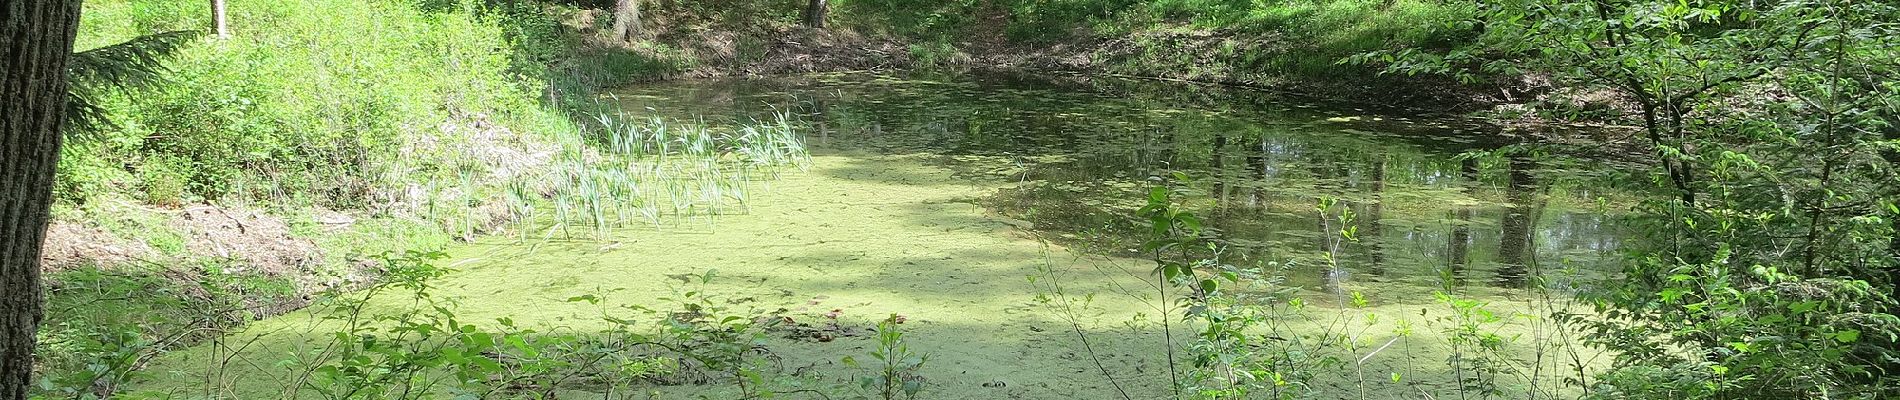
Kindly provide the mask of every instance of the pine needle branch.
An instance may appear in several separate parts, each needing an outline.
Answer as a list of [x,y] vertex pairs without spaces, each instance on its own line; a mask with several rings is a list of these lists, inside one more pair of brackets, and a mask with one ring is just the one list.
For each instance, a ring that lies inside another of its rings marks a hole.
[[191,41],[203,33],[196,31],[172,31],[137,37],[122,43],[97,48],[73,54],[69,63],[70,84],[67,116],[72,132],[92,133],[115,128],[107,113],[98,103],[103,95],[115,92],[129,92],[149,87],[163,82],[164,62],[174,56]]

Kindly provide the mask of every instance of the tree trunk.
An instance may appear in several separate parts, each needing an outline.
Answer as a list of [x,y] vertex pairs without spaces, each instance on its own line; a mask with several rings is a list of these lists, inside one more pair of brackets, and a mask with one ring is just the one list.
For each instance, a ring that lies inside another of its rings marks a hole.
[[226,10],[226,0],[211,0],[214,19],[216,37],[219,39],[227,39],[231,37]]
[[1498,281],[1500,285],[1510,287],[1522,286],[1528,274],[1533,242],[1533,230],[1535,209],[1533,202],[1536,183],[1528,169],[1535,168],[1530,159],[1522,157],[1511,157],[1508,164],[1509,183],[1506,188],[1507,203],[1500,224],[1501,232],[1497,257],[1502,266],[1498,273]]
[[80,11],[80,0],[0,0],[0,47],[0,61],[5,63],[0,76],[0,100],[8,104],[0,109],[0,400],[24,399],[30,382],[36,331],[41,318],[40,256],[51,197],[52,178],[59,153],[60,133],[66,121],[63,114],[68,101],[67,64],[73,48]]
[[809,0],[808,6],[806,7],[804,15],[804,24],[808,27],[816,29],[824,29],[826,17],[828,12],[827,0]]
[[1383,215],[1384,191],[1386,190],[1387,166],[1389,156],[1385,154],[1379,154],[1374,156],[1371,168],[1370,202],[1364,206],[1364,211],[1361,212],[1361,223],[1364,228],[1360,236],[1360,241],[1366,244],[1370,257],[1370,264],[1369,273],[1381,276],[1385,274],[1385,255],[1383,246],[1384,236],[1382,221]]
[[[1470,224],[1474,216],[1474,209],[1468,205],[1459,206],[1454,212],[1455,218],[1448,242],[1448,270],[1446,274],[1447,282],[1442,282],[1447,289],[1457,286],[1462,286],[1465,282],[1465,272],[1469,262],[1469,250],[1472,240]],[[1466,158],[1461,165],[1461,175],[1465,178],[1461,186],[1461,191],[1469,195],[1480,185],[1478,164],[1476,158]]]
[[640,20],[640,0],[616,0],[616,5],[614,13],[614,24],[613,29],[614,39],[621,42],[630,42],[640,35],[643,29]]
[[1227,205],[1227,181],[1231,178],[1225,168],[1224,162],[1225,148],[1228,142],[1227,136],[1221,131],[1215,131],[1210,160],[1211,168],[1213,175],[1213,185],[1212,196],[1215,201],[1215,209],[1224,210]]

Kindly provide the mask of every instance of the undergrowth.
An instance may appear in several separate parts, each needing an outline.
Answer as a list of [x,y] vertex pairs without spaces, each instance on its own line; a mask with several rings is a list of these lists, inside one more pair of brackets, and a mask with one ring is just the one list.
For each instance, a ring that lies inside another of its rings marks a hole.
[[[767,340],[802,331],[784,311],[747,308],[744,301],[705,291],[716,271],[684,275],[681,285],[654,307],[612,302],[604,292],[570,297],[565,301],[588,306],[574,320],[596,322],[586,328],[523,325],[507,317],[478,321],[461,316],[455,299],[435,295],[435,280],[453,271],[437,264],[443,253],[408,251],[377,256],[386,278],[364,288],[323,293],[309,315],[308,342],[291,349],[261,350],[256,338],[221,336],[205,345],[217,354],[204,368],[204,380],[163,389],[120,386],[141,374],[125,366],[149,361],[149,348],[114,349],[120,356],[89,367],[99,371],[60,377],[38,395],[48,398],[282,398],[356,399],[513,398],[634,398],[658,396],[668,387],[733,390],[732,398],[774,398],[792,396],[846,399],[910,399],[925,389],[922,369],[927,356],[911,352],[904,339],[903,317],[894,314],[876,326],[877,344],[867,355],[879,361],[861,366],[857,381],[787,368]],[[106,295],[138,292],[138,280],[95,286],[94,271],[78,271],[76,290],[94,290]],[[252,370],[263,366],[246,351],[264,358],[272,373]],[[251,387],[225,378],[238,377],[264,385]],[[55,342],[55,346],[98,345],[93,342]],[[156,293],[146,297],[174,298],[174,294]],[[133,333],[97,332],[101,336]],[[855,365],[852,356],[840,361]]]
[[[689,216],[743,210],[748,186],[802,160],[804,149],[786,119],[716,132],[689,121],[659,121],[605,109],[594,96],[597,89],[677,66],[633,52],[587,50],[580,34],[561,22],[577,10],[573,6],[527,2],[442,1],[234,0],[228,4],[235,33],[231,39],[206,38],[187,44],[166,62],[165,83],[93,99],[113,123],[112,128],[77,137],[64,147],[55,189],[61,219],[154,248],[153,260],[85,266],[49,276],[50,328],[42,332],[41,395],[77,398],[111,393],[148,360],[168,350],[210,338],[249,320],[294,309],[317,291],[360,287],[390,273],[374,267],[372,254],[413,249],[438,250],[453,240],[512,229],[547,233],[582,224],[604,238],[606,229],[636,219],[657,221],[659,214]],[[290,271],[298,276],[260,274],[269,266],[247,265],[226,255],[193,254],[182,231],[167,224],[182,206],[258,209],[289,222],[289,237],[269,240],[310,241],[320,248],[321,269]],[[198,29],[209,24],[209,4],[150,0],[87,1],[78,46],[81,51],[159,32]],[[130,301],[151,308],[133,317],[108,315]],[[341,229],[317,218],[345,214]],[[628,152],[633,145],[657,151]]]
[[[1011,42],[1034,46],[1122,41],[1128,42],[1097,49],[1092,56],[1102,70],[1128,74],[1267,84],[1346,83],[1342,75],[1368,79],[1378,78],[1378,66],[1340,65],[1339,61],[1364,52],[1399,48],[1444,49],[1470,41],[1476,33],[1453,24],[1477,12],[1473,4],[1417,0],[1302,0],[1280,1],[1176,0],[955,1],[871,0],[840,3],[840,23],[858,30],[907,37],[922,46],[936,46],[978,38],[997,28]],[[985,18],[1001,18],[1002,26],[992,26]]]

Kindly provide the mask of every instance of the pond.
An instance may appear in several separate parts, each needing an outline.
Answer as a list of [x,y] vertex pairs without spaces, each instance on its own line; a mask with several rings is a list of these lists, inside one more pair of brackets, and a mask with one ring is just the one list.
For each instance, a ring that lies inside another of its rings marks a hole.
[[[611,99],[626,108],[648,110],[673,117],[726,123],[768,119],[785,110],[809,122],[809,144],[816,150],[939,155],[933,162],[970,179],[1016,182],[983,198],[980,204],[1005,217],[1022,220],[1049,239],[1099,253],[1132,252],[1148,234],[1146,222],[1134,217],[1149,191],[1182,171],[1191,178],[1185,202],[1203,214],[1211,238],[1225,247],[1225,262],[1245,264],[1278,263],[1295,283],[1310,287],[1338,286],[1343,281],[1405,282],[1424,289],[1475,282],[1498,287],[1525,287],[1537,266],[1591,272],[1616,271],[1617,236],[1609,212],[1626,208],[1630,195],[1598,186],[1586,169],[1596,161],[1547,153],[1496,157],[1478,155],[1524,141],[1478,121],[1374,115],[1363,110],[1252,91],[1113,79],[1056,79],[995,73],[922,79],[856,74],[647,85],[614,92]],[[1355,237],[1342,240],[1339,230],[1354,227]],[[1319,210],[1323,200],[1334,201],[1332,210]]]
[[[1517,134],[1466,120],[1386,114],[1252,91],[1122,80],[986,74],[917,78],[872,74],[829,74],[749,80],[667,82],[615,90],[601,101],[635,114],[724,125],[789,115],[802,127],[812,158],[802,169],[755,181],[738,211],[658,225],[617,229],[602,239],[535,239],[499,234],[451,249],[444,265],[456,270],[433,283],[438,296],[456,298],[461,321],[508,320],[547,331],[603,329],[602,316],[640,307],[667,310],[689,294],[740,315],[773,315],[805,326],[834,324],[843,330],[789,330],[767,341],[778,377],[810,387],[851,383],[864,372],[841,361],[847,355],[867,360],[877,340],[863,332],[889,315],[904,315],[905,340],[914,352],[928,354],[926,398],[1162,398],[1172,391],[1169,352],[1194,336],[1165,312],[1162,299],[1179,296],[1155,285],[1151,258],[1137,250],[1148,232],[1136,214],[1153,186],[1172,187],[1181,206],[1201,215],[1220,262],[1265,271],[1263,278],[1231,290],[1286,295],[1306,306],[1272,308],[1278,316],[1254,328],[1278,343],[1313,343],[1298,390],[1318,397],[1449,398],[1475,387],[1552,394],[1571,391],[1561,382],[1607,362],[1603,353],[1578,346],[1581,335],[1549,321],[1551,313],[1588,309],[1563,294],[1617,270],[1617,214],[1636,198],[1592,177],[1608,162],[1523,143]],[[156,390],[247,395],[285,393],[284,355],[313,353],[334,322],[304,311],[255,323],[227,340],[175,353],[153,366]],[[685,384],[641,389],[662,398],[736,398],[744,395],[729,385]],[[1473,330],[1502,334],[1482,352],[1460,345]],[[1467,375],[1474,362],[1492,366],[1486,374]],[[584,387],[574,396],[602,397]],[[600,304],[570,301],[598,296]]]

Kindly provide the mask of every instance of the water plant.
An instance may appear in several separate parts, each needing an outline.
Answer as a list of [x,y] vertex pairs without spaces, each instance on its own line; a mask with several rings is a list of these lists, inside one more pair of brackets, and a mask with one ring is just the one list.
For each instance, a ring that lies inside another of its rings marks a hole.
[[[1588,392],[1576,376],[1587,376],[1595,369],[1576,338],[1556,332],[1574,328],[1575,301],[1568,293],[1547,289],[1543,275],[1527,279],[1537,284],[1521,289],[1525,307],[1504,309],[1487,298],[1464,295],[1463,281],[1448,278],[1440,282],[1438,310],[1419,308],[1416,315],[1393,312],[1348,277],[1343,249],[1363,245],[1364,223],[1351,201],[1324,195],[1309,210],[1321,223],[1320,269],[1324,279],[1310,288],[1286,282],[1295,262],[1255,260],[1240,266],[1229,261],[1242,259],[1223,248],[1219,229],[1208,228],[1183,199],[1194,191],[1191,178],[1171,173],[1172,177],[1149,189],[1138,212],[1150,238],[1144,249],[1155,266],[1148,276],[1159,289],[1134,297],[1165,311],[1161,322],[1138,317],[1128,325],[1172,347],[1180,362],[1164,377],[1174,384],[1166,397],[1202,399],[1343,397],[1381,397],[1395,389],[1439,398],[1566,397]],[[1097,293],[1071,293],[1067,286],[1071,274],[1045,267],[1029,280],[1042,290],[1037,299],[1073,327],[1084,354],[1095,360],[1102,376],[1117,386],[1132,375],[1103,366],[1084,325]],[[1418,368],[1415,361],[1443,354],[1444,372]],[[1185,337],[1168,333],[1175,328],[1192,334]],[[1548,313],[1557,318],[1541,318],[1533,313]],[[1123,397],[1161,396],[1135,393]]]
[[750,193],[758,182],[776,178],[785,168],[802,168],[810,159],[790,113],[776,113],[774,119],[730,126],[675,121],[655,116],[642,118],[627,110],[599,112],[589,130],[565,139],[546,176],[525,178],[523,182],[508,184],[508,208],[524,238],[531,231],[540,231],[543,238],[572,237],[575,226],[590,230],[594,239],[607,240],[612,229],[638,225],[662,227],[666,218],[699,219],[711,227],[714,215],[746,212]]
[[[433,281],[451,270],[434,265],[442,253],[412,251],[380,256],[387,278],[358,292],[334,293],[321,304],[312,348],[290,352],[275,363],[289,372],[278,376],[282,389],[271,397],[293,399],[557,398],[573,392],[592,392],[611,398],[633,394],[657,385],[732,385],[743,398],[771,397],[781,393],[816,392],[800,379],[780,373],[774,354],[761,343],[785,318],[763,312],[730,310],[732,302],[696,289],[683,289],[662,300],[671,305],[655,308],[633,305],[612,306],[602,294],[577,295],[566,301],[594,305],[603,328],[578,329],[561,326],[525,326],[503,316],[482,324],[463,320],[456,301],[436,296]],[[217,377],[240,372],[241,357],[219,356],[207,368],[208,380],[200,392],[211,398],[230,394]],[[217,340],[213,346],[241,351],[251,343],[230,338]],[[701,285],[711,282],[713,273],[691,275]],[[133,397],[167,398],[167,393],[131,393]],[[892,342],[895,354],[909,354],[900,342]]]
[[885,400],[904,399],[915,399],[924,389],[926,380],[919,372],[929,360],[928,355],[914,353],[905,341],[901,326],[906,318],[897,314],[891,314],[878,323],[875,331],[878,342],[877,347],[868,354],[876,361],[867,365],[848,355],[840,361],[849,366],[870,368],[869,373],[858,378],[858,386]]

